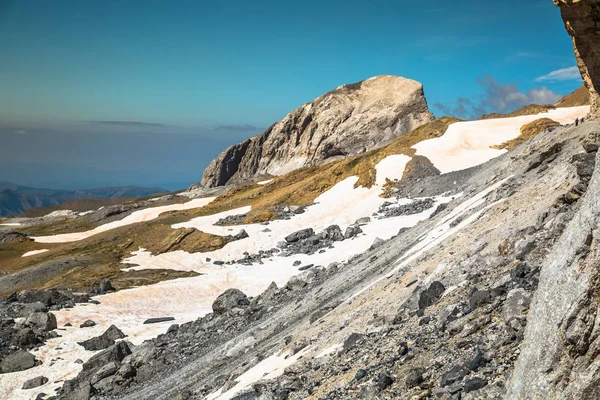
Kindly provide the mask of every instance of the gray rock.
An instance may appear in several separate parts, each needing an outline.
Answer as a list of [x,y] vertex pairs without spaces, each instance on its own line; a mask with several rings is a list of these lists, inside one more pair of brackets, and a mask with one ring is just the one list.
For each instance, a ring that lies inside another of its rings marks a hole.
[[379,389],[380,390],[384,390],[386,389],[393,384],[394,380],[391,375],[387,372],[383,371],[379,373],[377,381],[377,385]]
[[454,383],[462,380],[465,376],[469,374],[469,370],[464,367],[465,366],[460,365],[456,365],[447,372],[442,376],[441,385],[443,387],[448,386]]
[[408,388],[412,388],[418,386],[422,383],[424,382],[423,374],[427,371],[423,368],[419,367],[415,368],[413,368],[409,370],[406,374],[405,379],[405,383]]
[[369,217],[363,217],[361,218],[360,218],[355,221],[355,225],[364,225],[370,222],[371,220],[371,218]]
[[93,385],[105,378],[114,375],[118,371],[119,367],[115,361],[112,361],[98,369],[91,378],[90,383]]
[[487,380],[479,378],[475,377],[477,378],[470,379],[465,382],[464,385],[463,389],[465,393],[467,393],[479,390],[486,386],[488,384]]
[[16,331],[12,338],[12,343],[19,347],[28,347],[37,344],[39,341],[33,329],[29,328],[21,328]]
[[26,319],[26,324],[37,330],[38,329],[46,332],[53,330],[57,328],[57,323],[56,318],[53,313],[47,312],[34,312]]
[[223,314],[235,308],[242,308],[248,306],[250,303],[247,297],[244,293],[237,289],[231,288],[219,295],[212,305],[213,312],[217,314]]
[[27,351],[19,350],[7,356],[0,362],[0,372],[4,373],[8,373],[22,371],[26,370],[35,366],[36,364],[35,356]]
[[491,303],[493,299],[490,291],[486,290],[478,290],[473,293],[469,299],[469,305],[472,310],[474,310],[480,307],[485,304]]
[[175,320],[175,318],[173,317],[156,317],[154,318],[150,318],[144,321],[143,324],[152,324],[166,322]]
[[114,325],[111,325],[102,335],[87,340],[79,343],[85,350],[92,351],[102,350],[114,345],[116,340],[126,337],[127,336]]
[[529,308],[531,301],[531,294],[521,288],[517,288],[510,291],[507,295],[507,297],[502,310],[502,315],[504,322],[508,324],[512,320],[526,313]]
[[314,231],[311,227],[306,229],[300,230],[293,233],[285,237],[286,242],[289,243],[293,243],[298,241],[304,239],[308,238],[314,235]]
[[344,234],[344,238],[346,239],[350,239],[354,237],[363,232],[361,228],[359,226],[353,225],[349,225],[351,226],[348,226]]
[[91,327],[95,326],[96,324],[94,321],[90,320],[85,320],[80,326],[80,328],[84,328]]
[[35,388],[43,385],[47,383],[48,382],[48,378],[43,376],[39,376],[26,381],[21,388],[25,390]]
[[424,309],[436,303],[440,299],[442,295],[445,291],[445,287],[442,283],[438,281],[433,281],[427,289],[421,292],[419,299],[418,304],[419,309]]

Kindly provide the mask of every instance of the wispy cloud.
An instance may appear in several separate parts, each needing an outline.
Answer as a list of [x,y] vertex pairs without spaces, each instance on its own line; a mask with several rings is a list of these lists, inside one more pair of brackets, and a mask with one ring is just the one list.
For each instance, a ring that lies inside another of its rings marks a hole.
[[158,123],[154,123],[134,121],[88,121],[93,124],[106,125],[128,126],[133,127],[164,127],[165,125]]
[[20,129],[16,130],[14,130],[13,133],[21,135],[23,135],[27,133],[27,131]]
[[465,119],[475,119],[486,113],[495,112],[504,113],[513,111],[521,107],[531,104],[555,104],[562,96],[550,90],[544,86],[539,88],[535,88],[525,92],[520,91],[516,85],[512,84],[502,84],[489,75],[484,76],[475,80],[484,90],[484,94],[480,95],[474,101],[464,98],[458,98],[454,104],[444,104],[438,103],[434,106],[444,113]]
[[541,76],[536,79],[537,82],[550,81],[560,81],[573,80],[577,80],[581,79],[581,75],[577,66],[572,66],[574,67],[565,68],[553,71],[545,75]]
[[224,125],[218,126],[213,130],[216,131],[229,131],[248,132],[257,131],[261,130],[261,129],[252,125],[246,124],[239,124],[235,125]]

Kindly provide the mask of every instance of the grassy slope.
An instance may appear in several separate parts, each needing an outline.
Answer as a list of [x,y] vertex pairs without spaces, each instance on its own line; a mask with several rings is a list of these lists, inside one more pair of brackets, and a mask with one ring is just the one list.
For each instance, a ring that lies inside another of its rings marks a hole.
[[590,95],[588,90],[584,85],[570,94],[561,99],[556,105],[558,107],[572,107],[579,106],[590,105]]
[[491,146],[492,148],[497,149],[502,149],[511,150],[523,143],[529,140],[550,128],[555,127],[560,125],[558,122],[548,118],[541,118],[536,120],[522,126],[520,130],[520,135],[516,138],[505,142],[499,145]]

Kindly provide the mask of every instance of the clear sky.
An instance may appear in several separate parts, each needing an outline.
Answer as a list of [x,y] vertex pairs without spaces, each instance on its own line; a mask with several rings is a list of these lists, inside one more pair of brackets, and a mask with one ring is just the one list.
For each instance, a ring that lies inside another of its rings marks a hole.
[[198,180],[206,163],[227,146],[259,132],[300,105],[341,84],[359,81],[380,74],[400,75],[423,82],[430,107],[437,116],[450,113],[469,119],[483,112],[505,112],[531,102],[552,102],[581,85],[569,37],[551,0],[455,0],[403,1],[306,0],[301,2],[255,0],[189,1],[102,1],[0,0],[0,179],[20,184],[66,188],[129,184],[183,187]]

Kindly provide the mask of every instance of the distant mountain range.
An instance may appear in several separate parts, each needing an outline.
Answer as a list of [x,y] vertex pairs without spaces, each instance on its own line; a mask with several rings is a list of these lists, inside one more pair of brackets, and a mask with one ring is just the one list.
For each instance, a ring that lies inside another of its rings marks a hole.
[[126,197],[142,197],[157,193],[163,193],[168,191],[161,188],[155,187],[148,188],[144,187],[126,186],[122,187],[110,187],[93,189],[77,190],[63,190],[43,189],[21,186],[7,182],[0,182],[0,216],[15,216],[20,214],[26,210],[36,207],[48,207],[55,206],[68,201],[87,199],[106,199]]

